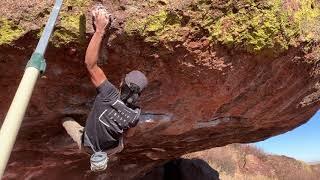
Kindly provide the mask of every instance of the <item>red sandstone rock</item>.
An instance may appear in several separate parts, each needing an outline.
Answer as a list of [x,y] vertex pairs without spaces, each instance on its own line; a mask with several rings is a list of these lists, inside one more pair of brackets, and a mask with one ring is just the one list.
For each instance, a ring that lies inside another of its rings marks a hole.
[[[48,67],[45,78],[39,79],[23,123],[6,172],[4,179],[130,179],[139,177],[155,166],[187,153],[225,145],[232,143],[246,143],[258,141],[286,132],[306,122],[320,107],[319,64],[315,51],[305,53],[301,47],[291,48],[275,58],[259,54],[254,55],[215,44],[208,45],[208,40],[194,38],[192,42],[170,48],[160,44],[154,46],[136,37],[128,37],[122,33],[120,28],[110,42],[108,63],[103,68],[111,82],[118,86],[125,73],[138,68],[146,73],[150,83],[142,96],[141,105],[145,112],[160,114],[160,118],[139,124],[137,133],[132,137],[125,140],[125,150],[111,159],[107,173],[95,174],[89,171],[89,156],[77,153],[76,148],[61,126],[60,119],[66,115],[74,117],[83,123],[95,96],[95,90],[87,76],[84,66],[84,48],[79,48],[71,52],[62,48],[49,48],[46,56]],[[0,80],[0,119],[3,120],[23,72],[27,60],[37,42],[31,32],[17,41],[13,47],[0,47],[0,72],[2,72]],[[117,19],[123,19],[126,14],[118,4],[111,7]],[[120,5],[127,8],[133,8],[128,2]]]

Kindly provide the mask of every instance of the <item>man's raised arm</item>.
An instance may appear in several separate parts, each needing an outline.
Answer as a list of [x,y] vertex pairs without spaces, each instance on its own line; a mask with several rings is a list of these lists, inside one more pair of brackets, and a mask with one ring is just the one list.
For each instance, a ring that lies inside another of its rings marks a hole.
[[90,42],[86,52],[85,61],[86,66],[90,74],[91,81],[92,81],[96,88],[97,87],[99,86],[107,79],[105,74],[101,68],[97,65],[98,57],[99,59],[99,54],[101,43],[105,33],[107,25],[110,23],[110,18],[107,18],[108,15],[103,11],[94,11],[93,14],[95,17],[94,23],[96,27],[96,30]]

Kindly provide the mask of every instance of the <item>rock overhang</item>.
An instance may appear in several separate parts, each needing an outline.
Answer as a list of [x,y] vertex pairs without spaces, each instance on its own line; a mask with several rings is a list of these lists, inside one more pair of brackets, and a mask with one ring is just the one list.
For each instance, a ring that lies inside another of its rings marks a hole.
[[[126,141],[126,149],[111,161],[110,174],[105,176],[126,178],[140,175],[153,166],[186,153],[236,142],[253,142],[288,131],[307,121],[319,107],[319,46],[315,32],[311,33],[313,38],[294,36],[294,43],[275,55],[263,47],[254,53],[245,48],[246,39],[239,40],[235,43],[225,44],[223,39],[229,36],[235,36],[233,31],[226,31],[215,38],[206,27],[217,26],[229,19],[234,20],[233,25],[238,28],[241,16],[234,15],[241,12],[238,7],[247,7],[246,3],[231,1],[231,5],[221,1],[210,4],[209,1],[198,1],[195,5],[182,6],[174,1],[159,2],[149,1],[138,12],[144,31],[140,31],[140,23],[135,23],[138,30],[128,28],[127,24],[133,16],[132,11],[140,7],[139,3],[108,4],[118,20],[114,28],[114,34],[110,40],[108,64],[102,67],[115,85],[120,84],[121,76],[133,69],[139,69],[145,72],[150,80],[150,85],[143,94],[141,104],[145,112],[160,117],[160,121],[149,121],[140,124],[136,135]],[[88,157],[74,153],[75,148],[61,127],[60,118],[66,115],[70,115],[84,122],[89,111],[95,92],[88,79],[82,63],[84,50],[90,35],[90,20],[88,12],[91,1],[88,1],[88,8],[84,8],[82,14],[77,10],[76,3],[66,6],[62,14],[59,27],[71,28],[69,42],[58,38],[58,44],[52,44],[47,53],[48,70],[45,78],[39,80],[32,99],[8,168],[7,178],[13,177],[20,178],[24,176],[41,177],[41,172],[51,171],[49,178],[65,175],[72,177],[97,177],[88,171]],[[36,43],[33,29],[8,46],[1,46],[0,51],[1,72],[5,72],[0,81],[0,86],[10,91],[0,91],[3,101],[1,108],[0,117],[4,117],[5,113],[18,82],[26,60],[32,51],[32,46],[25,44]],[[225,13],[216,16],[215,23],[200,21],[199,17],[204,18],[203,11],[212,6]],[[297,1],[281,1],[296,12],[305,5],[289,4]],[[198,9],[201,5],[201,11],[186,17],[187,11],[180,12],[184,8]],[[302,1],[309,9],[316,9],[317,4],[312,4],[313,1]],[[273,22],[279,23],[277,17],[266,13],[266,18]],[[20,159],[26,156],[32,163],[28,165]],[[8,22],[6,27],[19,26],[20,24]],[[250,0],[249,6],[255,13],[257,5],[252,5]],[[316,11],[308,11],[314,21]],[[193,29],[189,25],[194,21],[198,22]],[[270,31],[272,37],[281,30]],[[86,32],[82,31],[84,22],[87,27]],[[21,175],[17,174],[16,168],[22,171]],[[46,12],[43,17],[40,21],[45,22]],[[261,29],[268,25],[262,22]],[[176,9],[165,9],[170,5]],[[155,11],[143,12],[147,8]],[[70,52],[70,47],[77,52]],[[122,173],[125,169],[128,176]],[[84,35],[79,37],[80,31]]]

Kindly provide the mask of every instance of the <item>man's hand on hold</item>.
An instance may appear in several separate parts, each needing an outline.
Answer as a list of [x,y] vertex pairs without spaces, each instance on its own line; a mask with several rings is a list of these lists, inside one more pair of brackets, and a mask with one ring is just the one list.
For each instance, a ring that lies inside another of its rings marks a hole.
[[95,19],[94,23],[96,27],[96,31],[97,33],[101,33],[103,35],[105,34],[106,28],[110,23],[110,14],[106,13],[108,12],[102,9],[98,9],[98,10],[93,11],[93,15],[95,18]]

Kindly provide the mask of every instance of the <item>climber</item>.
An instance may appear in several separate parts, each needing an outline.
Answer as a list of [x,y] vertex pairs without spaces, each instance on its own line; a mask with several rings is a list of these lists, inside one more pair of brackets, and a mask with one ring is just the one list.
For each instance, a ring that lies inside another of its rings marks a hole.
[[96,171],[100,171],[105,170],[107,166],[108,156],[118,153],[123,150],[123,136],[128,137],[133,135],[135,127],[139,121],[140,109],[136,104],[141,92],[147,85],[147,78],[141,71],[132,71],[125,76],[125,78],[120,85],[120,91],[112,84],[108,80],[105,73],[103,71],[97,64],[99,52],[102,40],[111,23],[111,17],[104,7],[99,6],[92,11],[95,28],[95,32],[90,42],[86,52],[85,61],[86,67],[89,73],[90,78],[97,91],[97,95],[90,113],[87,118],[85,127],[83,127],[77,123],[74,119],[67,117],[63,119],[62,124],[67,132],[78,145],[79,148],[90,154],[91,170]]

